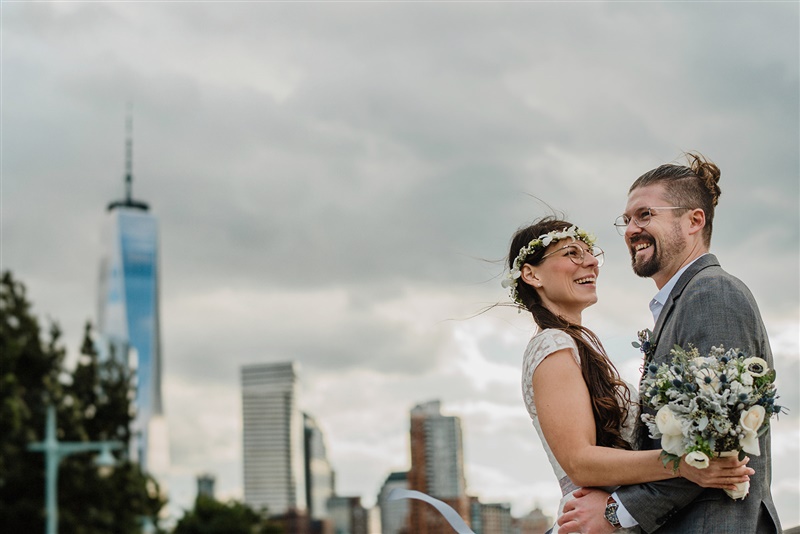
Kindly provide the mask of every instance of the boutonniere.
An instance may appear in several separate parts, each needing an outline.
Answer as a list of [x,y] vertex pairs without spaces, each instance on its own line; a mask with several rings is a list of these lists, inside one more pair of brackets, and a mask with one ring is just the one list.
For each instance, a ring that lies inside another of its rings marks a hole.
[[651,359],[655,353],[656,345],[651,342],[652,331],[648,329],[645,329],[638,332],[638,342],[632,342],[632,346],[635,348],[639,348],[644,355],[646,361]]

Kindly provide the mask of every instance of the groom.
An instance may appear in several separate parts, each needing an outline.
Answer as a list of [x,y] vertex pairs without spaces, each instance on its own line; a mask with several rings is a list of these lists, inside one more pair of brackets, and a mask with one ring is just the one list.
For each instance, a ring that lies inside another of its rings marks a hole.
[[[690,343],[705,355],[713,345],[740,349],[749,355],[762,357],[773,368],[772,356],[766,331],[753,296],[743,283],[723,270],[715,256],[709,253],[714,211],[720,192],[718,167],[698,154],[688,154],[689,166],[663,165],[639,177],[630,188],[625,212],[615,223],[629,247],[634,272],[639,276],[653,278],[659,291],[649,305],[656,322],[651,340],[656,348],[647,360],[659,364],[669,359],[669,351],[676,344],[686,347]],[[718,489],[704,489],[682,478],[622,487],[612,494],[588,487],[575,492],[577,499],[568,502],[559,521],[559,534],[578,532],[589,534],[613,532],[616,528],[638,526],[646,533],[780,533],[781,529],[770,491],[771,475],[770,436],[768,432],[759,439],[761,455],[751,457],[748,466],[756,471],[750,478],[750,494],[742,501],[735,501]],[[661,449],[660,442],[649,438],[645,426],[639,422],[640,449]]]

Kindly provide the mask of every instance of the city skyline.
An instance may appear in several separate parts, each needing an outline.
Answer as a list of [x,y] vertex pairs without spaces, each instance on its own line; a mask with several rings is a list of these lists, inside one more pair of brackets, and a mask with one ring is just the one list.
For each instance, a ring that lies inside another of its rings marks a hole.
[[533,328],[531,318],[506,307],[485,308],[509,300],[500,283],[508,241],[516,228],[554,209],[596,234],[607,258],[598,281],[599,302],[583,314],[625,379],[636,384],[642,355],[630,345],[639,330],[653,326],[647,305],[657,288],[632,274],[628,252],[611,224],[624,208],[627,188],[638,175],[695,149],[717,162],[723,174],[711,248],[725,269],[751,287],[769,331],[785,415],[773,423],[773,491],[784,526],[800,525],[800,393],[792,386],[800,376],[800,157],[800,53],[797,3],[447,2],[84,3],[2,3],[2,265],[26,285],[36,316],[60,322],[68,363],[75,363],[85,322],[96,315],[96,261],[104,249],[98,232],[108,200],[118,198],[124,171],[124,116],[129,100],[136,120],[136,192],[158,217],[161,279],[162,394],[171,447],[170,506],[190,508],[199,472],[215,473],[218,498],[244,498],[239,367],[253,363],[295,360],[303,366],[303,407],[321,426],[339,493],[373,499],[388,475],[408,468],[408,410],[422,399],[438,399],[463,421],[467,491],[491,502],[510,502],[517,517],[537,505],[552,517],[561,493],[523,404],[520,389],[521,357]]

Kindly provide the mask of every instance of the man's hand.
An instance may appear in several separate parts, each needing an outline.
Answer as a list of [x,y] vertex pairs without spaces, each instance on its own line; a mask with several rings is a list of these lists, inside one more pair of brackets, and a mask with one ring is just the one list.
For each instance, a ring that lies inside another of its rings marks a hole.
[[580,533],[585,534],[610,534],[616,529],[605,518],[605,509],[609,494],[600,490],[588,488],[581,488],[572,493],[576,498],[567,502],[564,507],[564,514],[558,518],[557,523],[559,527],[558,534]]

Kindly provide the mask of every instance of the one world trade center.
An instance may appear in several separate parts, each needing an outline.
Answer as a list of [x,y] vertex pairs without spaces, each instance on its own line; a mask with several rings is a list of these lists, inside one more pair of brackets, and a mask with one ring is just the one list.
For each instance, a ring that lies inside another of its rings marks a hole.
[[132,142],[130,134],[131,123],[129,117],[126,153],[125,198],[108,204],[103,233],[103,254],[100,265],[98,309],[98,331],[103,340],[101,356],[119,358],[135,371],[135,416],[130,455],[146,471],[157,476],[166,472],[169,464],[169,453],[167,428],[162,406],[161,374],[162,368],[159,305],[159,245],[157,220],[146,203],[134,199],[132,195]]

